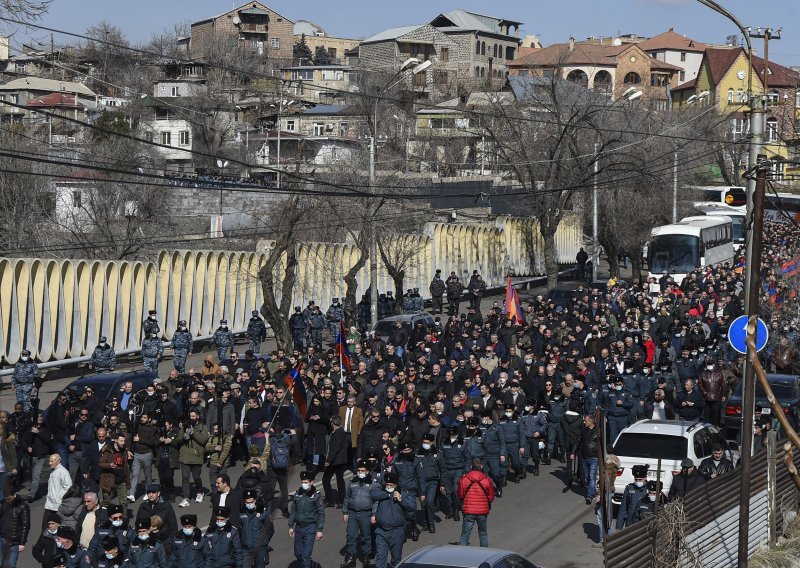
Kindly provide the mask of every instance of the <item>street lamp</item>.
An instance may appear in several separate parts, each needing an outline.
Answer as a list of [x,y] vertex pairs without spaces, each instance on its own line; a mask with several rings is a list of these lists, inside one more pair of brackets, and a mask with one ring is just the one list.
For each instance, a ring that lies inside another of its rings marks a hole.
[[[410,57],[403,62],[398,70],[375,97],[373,112],[373,134],[370,138],[369,181],[370,188],[374,188],[375,182],[376,143],[378,120],[378,106],[381,99],[388,90],[401,82],[400,76],[409,70],[415,75],[424,71],[432,65],[430,59],[421,63],[417,57]],[[373,210],[370,226],[370,321],[371,327],[375,326],[378,320],[377,313],[378,294],[377,283],[377,248],[376,229]]]
[[281,123],[280,125],[281,114],[284,106],[288,107],[296,102],[295,100],[291,100],[284,104],[282,88],[279,97],[278,105],[270,104],[269,107],[277,109],[277,117],[276,121],[277,133],[277,145],[276,168],[276,185],[279,190],[281,187],[281,171],[280,167],[281,155]]

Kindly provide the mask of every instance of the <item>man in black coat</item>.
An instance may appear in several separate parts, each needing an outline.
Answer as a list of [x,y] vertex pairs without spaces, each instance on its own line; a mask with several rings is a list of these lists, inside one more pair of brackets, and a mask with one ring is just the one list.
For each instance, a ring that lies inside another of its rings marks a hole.
[[673,477],[673,481],[669,491],[668,498],[671,501],[677,498],[684,498],[689,492],[702,485],[705,481],[704,477],[698,472],[693,462],[690,458],[684,458],[681,464],[681,473]]
[[675,404],[675,412],[682,420],[696,420],[703,414],[703,410],[705,406],[705,401],[699,389],[695,388],[694,380],[690,379],[686,379],[684,383],[684,389],[677,393]]
[[212,515],[208,525],[213,527],[216,520],[215,513],[219,507],[226,507],[230,509],[229,523],[241,531],[240,511],[242,500],[240,492],[235,490],[231,487],[231,482],[230,477],[226,474],[219,474],[215,482],[217,491],[212,495],[211,502]]
[[[326,505],[341,508],[345,495],[344,473],[348,465],[348,449],[350,445],[350,435],[341,428],[341,420],[340,416],[334,416],[330,420],[332,430],[329,439],[324,472],[322,480]],[[331,479],[334,475],[336,478],[337,490],[334,494],[331,485]]]
[[162,518],[163,524],[160,530],[167,540],[172,538],[177,535],[179,529],[175,513],[171,503],[161,500],[160,485],[152,483],[147,486],[147,498],[139,508],[136,518],[136,522],[145,519],[150,519],[153,515],[157,515]]

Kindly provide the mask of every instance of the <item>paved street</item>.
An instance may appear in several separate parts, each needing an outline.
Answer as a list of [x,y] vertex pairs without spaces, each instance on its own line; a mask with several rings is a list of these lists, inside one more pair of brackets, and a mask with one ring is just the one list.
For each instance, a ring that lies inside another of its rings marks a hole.
[[[563,466],[554,459],[552,466],[542,466],[540,477],[529,476],[519,484],[508,484],[502,498],[495,501],[489,520],[490,545],[515,551],[546,568],[582,568],[596,567],[602,564],[602,550],[590,547],[597,536],[597,529],[592,507],[584,503],[583,494],[572,493],[562,494]],[[344,526],[339,509],[327,508],[325,537],[316,545],[314,558],[326,568],[338,567],[342,561],[341,550],[345,542]],[[456,542],[460,534],[460,524],[440,517],[435,535],[423,532],[418,542],[408,541],[404,548],[404,555],[422,546]],[[288,567],[293,560],[292,543],[287,534],[286,520],[278,512],[275,516],[276,535],[272,542],[271,566]],[[51,371],[49,375],[65,375],[60,378],[47,380],[41,390],[42,408],[46,407],[60,391],[76,377],[85,373],[81,368],[61,372]],[[42,521],[43,499],[31,506],[31,532],[26,549],[20,557],[20,566],[36,566],[30,552],[38,537]],[[211,512],[208,499],[202,504],[191,502],[190,508],[180,509],[174,504],[176,515],[195,513],[203,527],[209,522]],[[12,410],[15,397],[14,392],[9,389],[0,392],[0,408]],[[290,476],[289,491],[298,487],[301,467],[293,467]],[[189,356],[187,367],[199,366],[208,351]],[[520,293],[523,300],[545,291],[544,287],[536,287]],[[131,359],[129,363],[119,365],[118,369],[142,368],[139,359]],[[502,294],[484,298],[483,309],[487,309],[497,299],[502,300]],[[243,470],[238,465],[229,472],[234,484]],[[163,375],[173,366],[167,359],[160,367]],[[208,487],[208,470],[204,467],[204,485]],[[477,546],[478,535],[474,529],[471,542]],[[134,517],[141,500],[130,508]],[[176,483],[180,485],[180,474],[176,472]],[[244,345],[239,347],[240,353],[247,349]],[[28,494],[25,488],[20,494]]]

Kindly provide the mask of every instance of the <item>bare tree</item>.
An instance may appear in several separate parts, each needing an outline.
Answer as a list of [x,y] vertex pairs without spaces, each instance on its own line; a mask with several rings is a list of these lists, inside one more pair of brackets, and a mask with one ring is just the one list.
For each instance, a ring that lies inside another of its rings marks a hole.
[[47,11],[53,0],[0,0],[0,13],[11,14],[14,18],[25,21],[31,21],[41,18]]

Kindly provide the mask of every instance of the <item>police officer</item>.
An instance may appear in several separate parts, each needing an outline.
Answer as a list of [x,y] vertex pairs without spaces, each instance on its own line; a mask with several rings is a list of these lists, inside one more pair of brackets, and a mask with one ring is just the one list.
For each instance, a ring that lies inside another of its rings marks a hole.
[[[388,471],[385,475],[384,488],[374,487],[371,494],[372,498],[376,503],[373,519],[375,526],[376,548],[376,568],[385,568],[399,564],[402,556],[402,548],[404,540],[404,529],[407,517],[416,511],[416,503],[413,494],[398,489],[398,478],[396,474]],[[386,561],[391,552],[391,565]]]
[[185,320],[180,320],[177,329],[174,333],[171,342],[173,350],[173,363],[176,370],[180,373],[186,373],[185,367],[188,354],[192,352],[193,346],[193,338],[191,333],[187,328],[187,324]]
[[143,337],[146,337],[153,333],[160,334],[161,330],[157,318],[157,314],[156,310],[150,310],[147,318],[145,318],[142,324],[142,333]]
[[390,316],[395,314],[390,313],[389,308],[389,303],[387,299],[386,294],[380,293],[378,299],[377,309],[378,315],[378,320],[383,319]]
[[24,412],[29,413],[31,409],[31,391],[37,384],[40,379],[40,372],[37,364],[32,360],[30,350],[24,349],[21,353],[19,361],[15,364],[12,376],[12,387],[16,392],[16,399],[18,403],[22,403]]
[[339,332],[340,323],[344,321],[344,309],[338,298],[332,298],[332,302],[326,314],[326,319],[332,342],[336,342],[335,341]]
[[[393,473],[397,475],[397,482],[400,490],[413,496],[415,501],[418,496],[419,488],[418,471],[415,463],[414,448],[410,442],[406,441],[401,443],[398,457],[393,463],[391,467]],[[419,540],[419,532],[416,522],[416,505],[414,511],[409,515],[407,520],[409,525],[410,535],[413,541]]]
[[212,552],[209,540],[205,537],[197,526],[197,514],[185,514],[180,517],[181,528],[173,539],[173,551],[171,555],[171,568],[206,567],[212,557]]
[[506,444],[504,432],[495,422],[494,412],[487,410],[483,412],[482,423],[484,427],[483,436],[483,444],[485,452],[485,462],[488,468],[488,474],[492,479],[495,485],[497,497],[502,497],[502,488],[504,485],[504,473],[507,466],[506,453]]
[[[505,471],[510,480],[515,483],[519,483],[520,479],[525,478],[525,471],[521,466],[521,442],[523,438],[523,428],[515,411],[515,406],[512,402],[505,405],[504,414],[500,418],[499,425],[503,432],[505,438],[506,450]],[[510,465],[513,470],[513,475],[507,470]]]
[[323,332],[326,325],[326,321],[325,317],[318,306],[314,306],[314,308],[308,319],[309,326],[310,330],[311,342],[318,351],[322,349]]
[[343,519],[346,524],[346,549],[344,562],[340,568],[356,568],[356,558],[360,557],[365,566],[372,553],[371,530],[370,526],[374,502],[371,495],[373,489],[380,489],[379,485],[373,478],[368,463],[364,460],[358,460],[356,476],[351,479],[346,491],[342,511]]
[[463,285],[453,271],[445,282],[448,305],[449,315],[458,315],[460,307],[461,296],[464,289]]
[[305,338],[308,331],[308,323],[301,310],[300,306],[295,306],[293,315],[289,318],[289,325],[292,335],[293,345],[294,349],[303,350],[305,349]]
[[262,318],[261,318],[258,310],[253,310],[251,313],[251,318],[248,323],[246,334],[248,340],[249,348],[256,355],[260,355],[261,344],[266,338],[266,325]]
[[442,469],[441,490],[445,497],[448,506],[445,514],[446,518],[452,518],[456,521],[460,521],[460,511],[461,505],[457,493],[458,482],[467,467],[466,448],[464,441],[459,432],[459,426],[453,425],[447,429],[447,436],[443,439],[441,448],[442,460]]
[[443,313],[443,297],[446,291],[446,287],[443,280],[441,278],[441,270],[437,269],[434,277],[429,286],[429,290],[432,297],[432,302],[431,313],[435,315]]
[[397,303],[397,299],[393,297],[392,291],[387,291],[386,294],[387,307],[389,316],[396,315]]
[[[519,420],[521,427],[521,465],[535,476],[539,476],[539,466],[541,458],[541,452],[546,449],[547,429],[547,420],[548,410],[543,407],[537,412],[535,400],[530,398],[525,401],[525,405],[523,413]],[[529,465],[528,460],[532,460],[533,464]]]
[[92,560],[99,559],[103,554],[106,539],[111,539],[115,542],[120,553],[124,556],[127,551],[128,545],[128,528],[123,507],[118,504],[111,504],[107,509],[108,519],[103,522],[97,527],[88,547],[87,552]]
[[220,506],[214,510],[214,524],[208,527],[206,535],[211,551],[211,568],[241,568],[243,564],[243,553],[239,530],[230,523],[230,506]]
[[612,445],[620,432],[629,425],[630,417],[630,412],[634,405],[631,395],[625,389],[624,384],[624,380],[620,375],[614,378],[614,387],[607,393],[605,402],[609,432],[610,440]]
[[112,537],[103,537],[100,547],[101,551],[98,556],[89,558],[87,565],[97,568],[120,568],[125,560],[125,551],[121,549],[117,540]]
[[646,487],[646,493],[638,495],[638,500],[633,505],[631,518],[628,524],[633,524],[651,517],[655,514],[655,507],[657,500],[659,508],[663,510],[666,500],[661,490],[661,483],[653,480],[647,482]]
[[130,564],[131,568],[150,568],[166,566],[167,560],[167,556],[162,544],[153,537],[150,532],[151,524],[150,517],[136,521],[135,530],[135,535],[131,540],[127,553],[127,559]]
[[437,494],[441,483],[443,466],[441,457],[435,445],[435,435],[429,431],[422,435],[422,442],[417,451],[415,462],[417,473],[420,500],[429,533],[435,533],[435,506]]
[[403,297],[403,314],[413,314],[415,309],[414,304],[413,296],[413,292],[410,287],[406,292]]
[[424,309],[424,301],[420,294],[419,289],[415,287],[412,292],[414,301],[414,313],[421,313]]
[[141,351],[143,361],[143,365],[146,370],[157,374],[159,363],[164,353],[163,343],[157,331],[149,333],[143,340]]
[[559,391],[555,390],[549,403],[548,413],[547,442],[546,454],[543,460],[544,465],[550,465],[551,459],[555,454],[556,442],[563,448],[565,447],[565,438],[564,431],[562,427],[562,421],[568,409],[568,402]]
[[112,346],[107,343],[107,338],[104,336],[100,336],[98,344],[93,351],[89,364],[89,368],[99,373],[113,371],[116,366],[116,355]]
[[483,442],[483,432],[480,428],[480,419],[476,416],[470,416],[466,421],[466,428],[464,437],[465,451],[466,455],[465,457],[467,465],[471,463],[475,458],[479,458],[483,461],[486,457],[486,453]]
[[254,489],[248,489],[243,494],[243,506],[239,515],[241,528],[241,542],[244,559],[243,568],[258,568],[269,564],[269,543],[275,531],[270,515],[270,511],[258,502],[259,492]]
[[217,351],[218,361],[221,361],[226,358],[229,350],[234,344],[234,337],[228,326],[228,322],[226,319],[222,319],[219,326],[215,331],[211,339],[211,345],[216,346]]
[[311,561],[315,541],[323,539],[323,534],[325,519],[325,512],[323,500],[320,493],[313,484],[313,474],[308,471],[303,471],[300,476],[301,480],[301,487],[296,490],[294,498],[291,502],[288,523],[288,533],[290,538],[294,538],[294,555],[299,562],[301,568],[312,568],[318,564]]
[[616,529],[620,530],[626,526],[634,523],[634,507],[637,506],[642,497],[646,495],[648,490],[646,484],[648,465],[635,465],[632,469],[632,473],[634,478],[634,482],[627,485],[624,490],[617,517],[616,525]]

